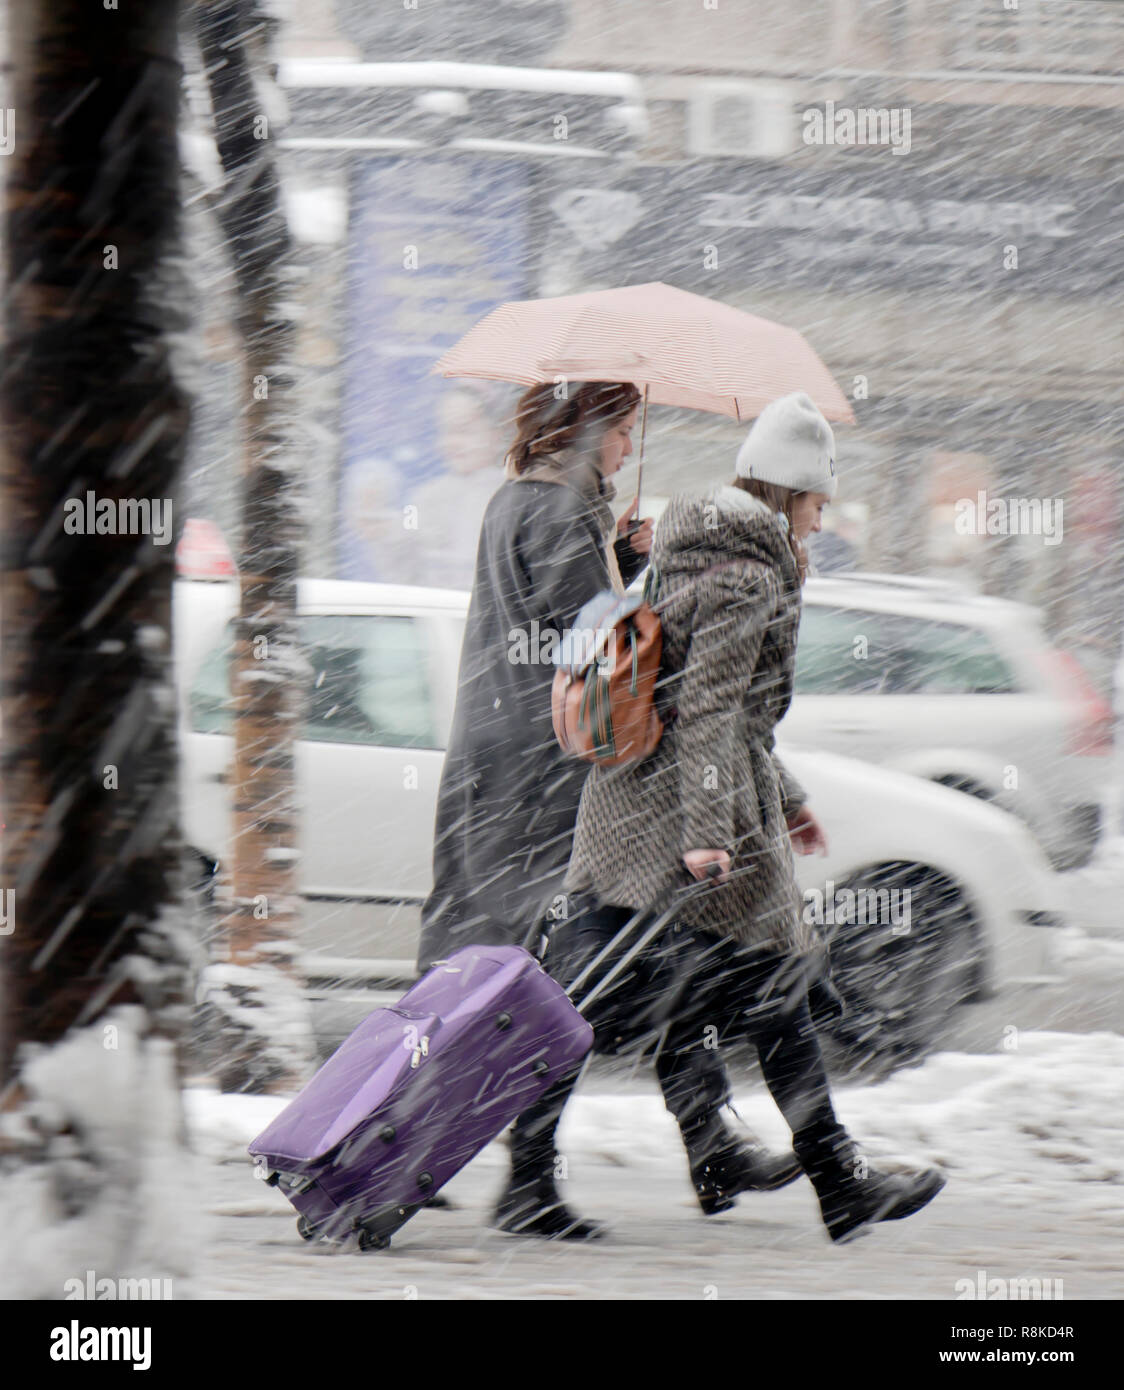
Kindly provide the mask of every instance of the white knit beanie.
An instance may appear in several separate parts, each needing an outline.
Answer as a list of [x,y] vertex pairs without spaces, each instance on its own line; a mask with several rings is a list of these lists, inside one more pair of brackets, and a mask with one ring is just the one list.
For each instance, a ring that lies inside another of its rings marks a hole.
[[769,403],[754,422],[737,455],[736,472],[738,477],[763,481],[801,492],[815,492],[834,497],[837,485],[834,460],[835,447],[833,433],[826,419],[805,392],[794,392]]

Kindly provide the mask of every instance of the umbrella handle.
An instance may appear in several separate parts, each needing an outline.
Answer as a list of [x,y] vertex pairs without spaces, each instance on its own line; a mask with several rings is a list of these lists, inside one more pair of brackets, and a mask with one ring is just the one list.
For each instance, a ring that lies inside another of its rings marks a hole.
[[640,499],[642,482],[645,437],[649,387],[646,382],[644,388],[641,430],[640,452],[638,463],[636,499],[636,518],[639,522]]

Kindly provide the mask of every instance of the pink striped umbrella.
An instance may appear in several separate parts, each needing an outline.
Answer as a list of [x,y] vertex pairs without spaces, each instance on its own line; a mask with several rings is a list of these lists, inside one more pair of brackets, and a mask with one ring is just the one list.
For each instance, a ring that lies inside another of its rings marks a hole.
[[469,376],[534,385],[557,380],[630,382],[644,389],[646,401],[727,415],[742,422],[753,418],[773,399],[799,389],[808,393],[829,421],[854,423],[852,408],[822,361],[799,331],[657,281],[640,285],[552,298],[504,303],[489,313],[440,358],[432,370],[448,377]]

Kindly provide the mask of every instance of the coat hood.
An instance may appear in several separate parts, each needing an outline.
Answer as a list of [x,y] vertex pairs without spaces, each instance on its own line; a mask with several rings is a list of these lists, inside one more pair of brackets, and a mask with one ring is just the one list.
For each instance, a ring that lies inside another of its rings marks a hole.
[[653,567],[660,576],[695,574],[720,563],[741,559],[762,564],[779,571],[787,588],[797,586],[796,564],[787,538],[788,522],[784,514],[772,511],[764,502],[741,489],[725,485],[706,493],[677,495],[670,501],[657,526],[651,557]]

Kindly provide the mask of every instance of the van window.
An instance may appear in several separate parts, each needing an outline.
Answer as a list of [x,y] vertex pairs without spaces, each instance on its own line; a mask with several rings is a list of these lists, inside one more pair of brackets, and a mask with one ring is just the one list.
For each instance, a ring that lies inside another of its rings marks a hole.
[[[406,616],[329,615],[303,617],[299,624],[311,672],[306,692],[306,709],[302,738],[314,741],[396,747],[439,748],[431,688],[427,632],[416,619]],[[198,733],[232,733],[229,673],[232,626],[202,664],[190,696],[191,728]]]
[[1013,672],[982,631],[965,625],[927,620],[904,615],[844,609],[809,603],[804,608],[799,629],[794,688],[798,694],[971,694],[1014,693],[1019,688]]
[[228,625],[220,642],[211,649],[198,671],[190,692],[189,703],[190,728],[195,732],[202,733],[231,734],[230,686],[228,667],[228,656],[233,634],[232,626]]

